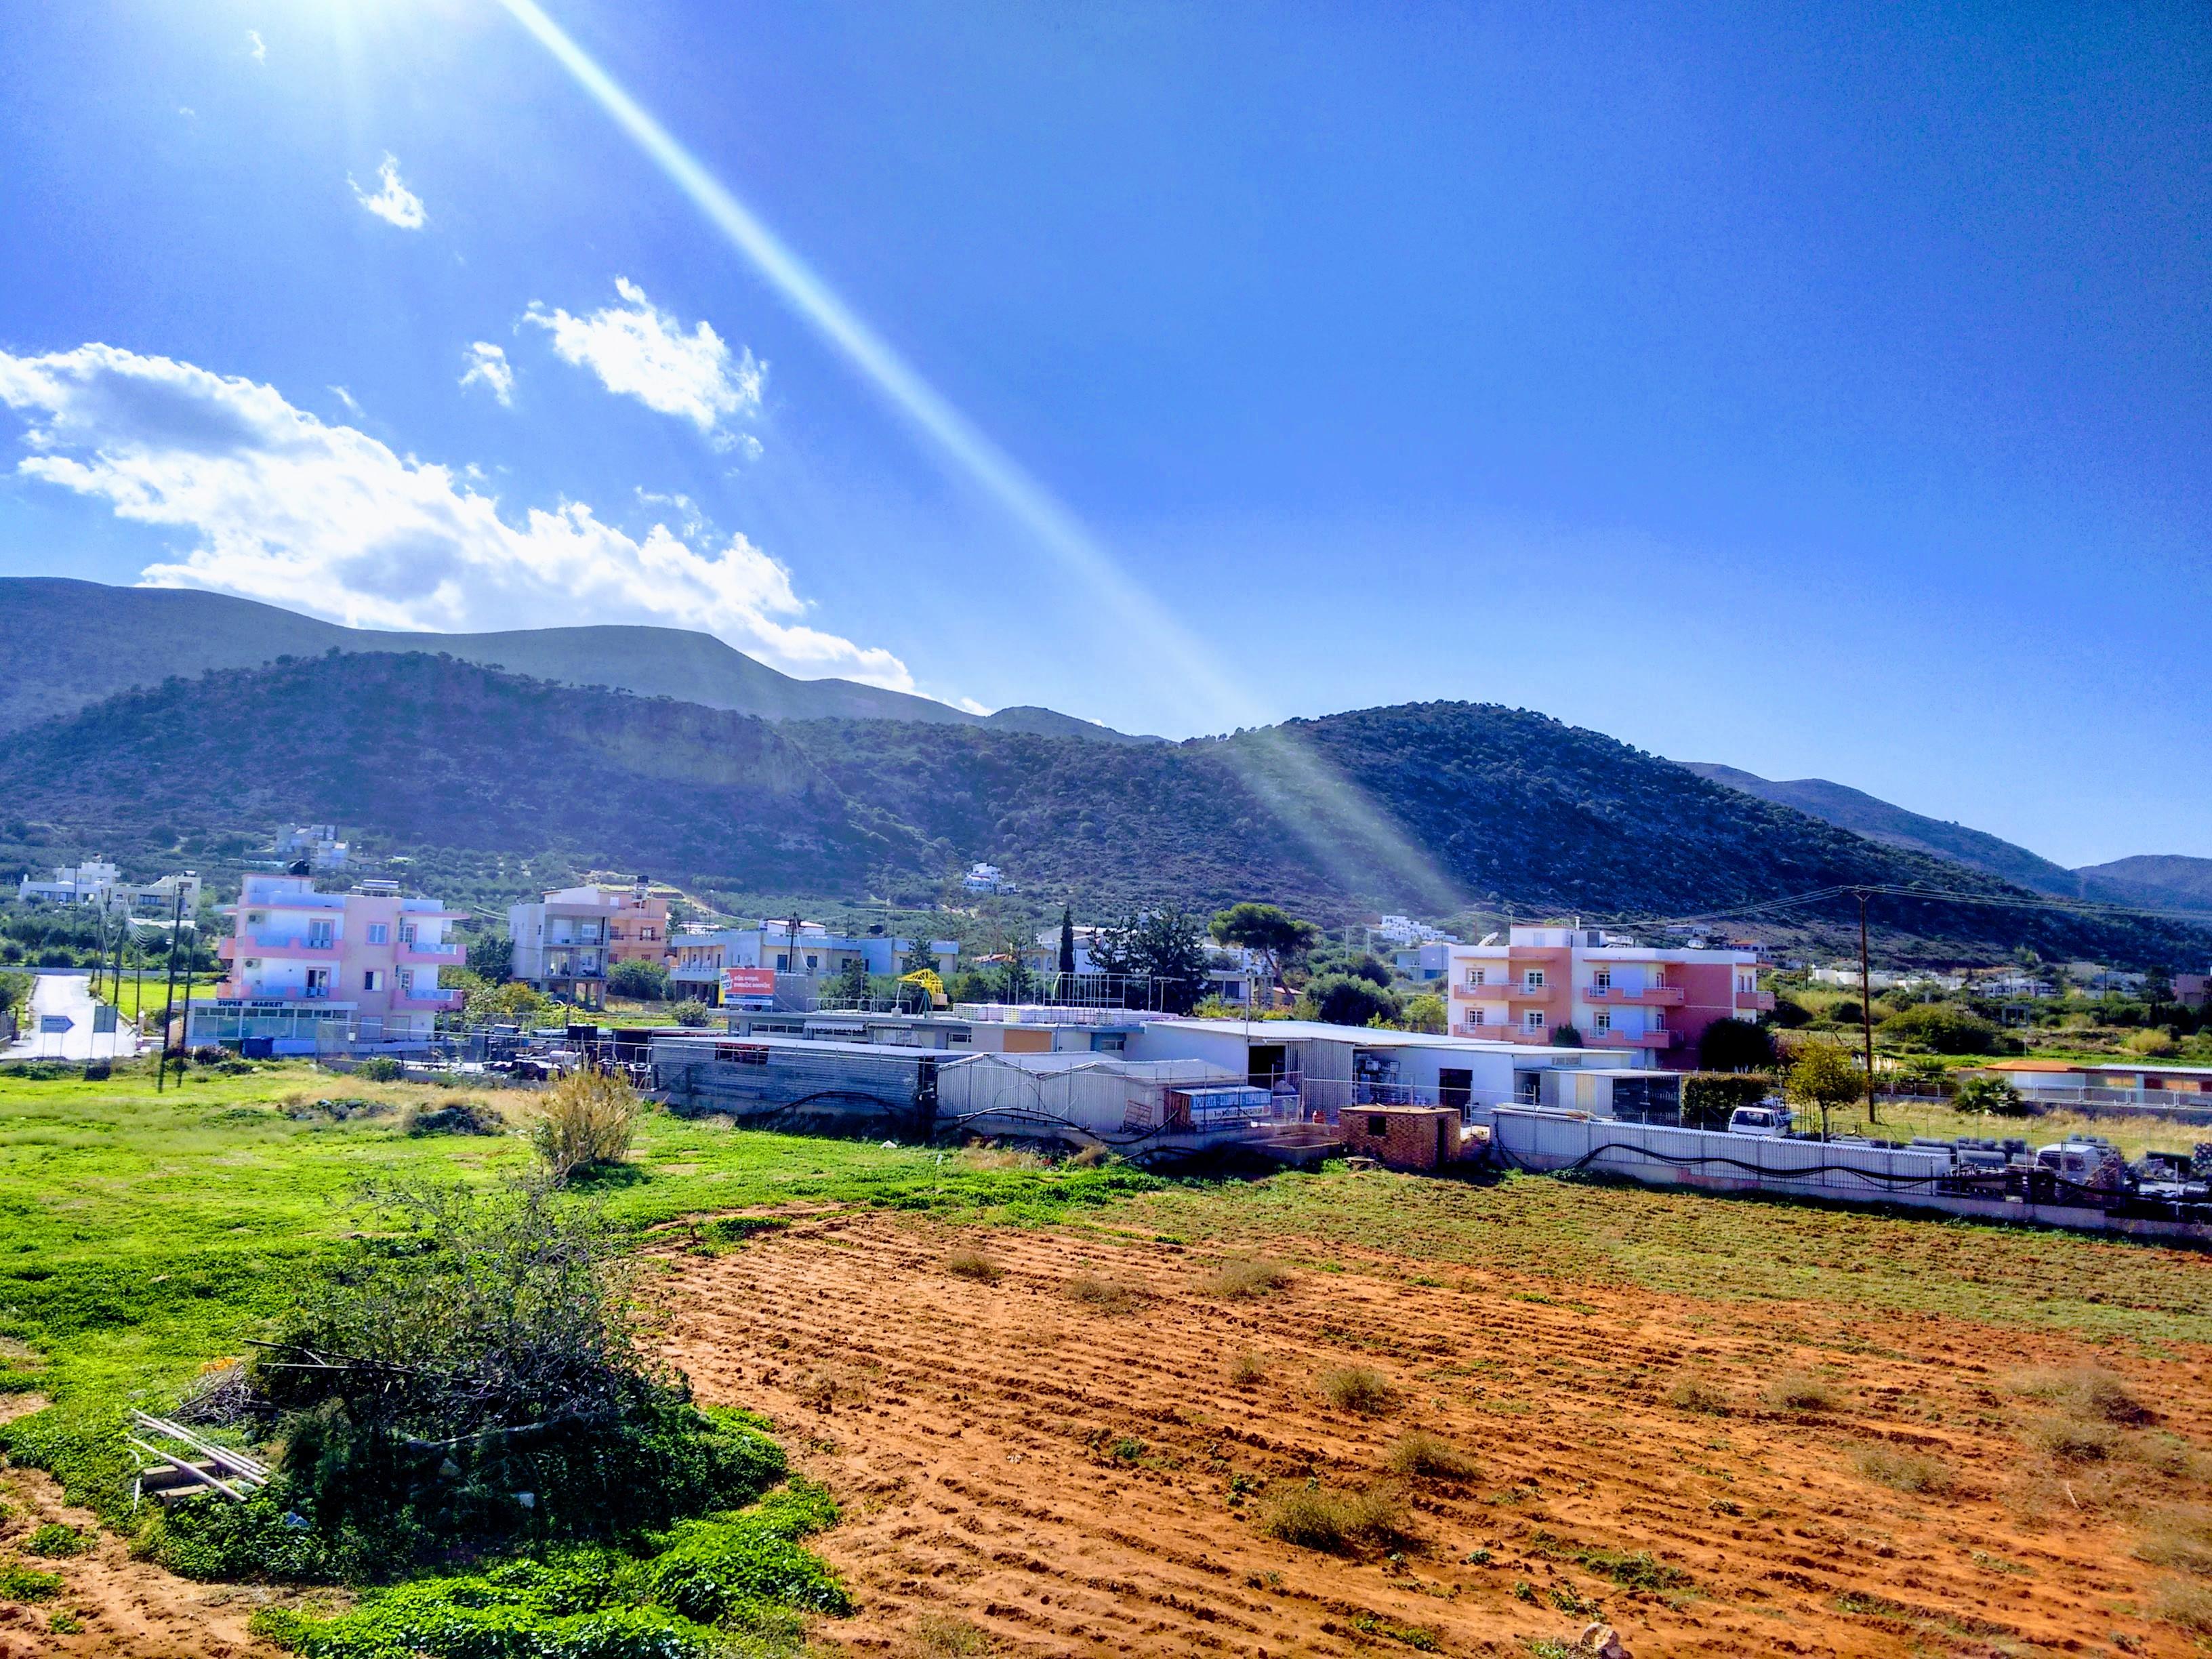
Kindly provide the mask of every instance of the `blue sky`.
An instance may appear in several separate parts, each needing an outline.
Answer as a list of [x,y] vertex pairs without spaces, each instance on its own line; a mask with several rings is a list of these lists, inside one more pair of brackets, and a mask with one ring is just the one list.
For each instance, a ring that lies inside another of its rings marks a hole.
[[211,0],[0,9],[0,572],[214,585],[368,625],[485,628],[629,619],[705,627],[790,672],[852,674],[981,707],[1031,702],[1171,736],[1383,702],[1468,697],[1536,708],[1670,756],[1841,781],[2080,863],[2146,851],[2212,854],[2207,602],[2212,585],[2212,21],[2202,9],[1169,5],[690,5],[664,0],[542,0],[586,54],[632,93],[997,459],[951,448],[708,220],[497,0]]

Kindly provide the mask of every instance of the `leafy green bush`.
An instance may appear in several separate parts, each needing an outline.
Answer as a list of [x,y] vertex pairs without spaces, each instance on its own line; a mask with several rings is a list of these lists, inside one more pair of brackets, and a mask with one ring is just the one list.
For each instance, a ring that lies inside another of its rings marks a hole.
[[1713,1073],[1745,1073],[1766,1070],[1775,1063],[1776,1051],[1771,1035],[1755,1022],[1729,1018],[1713,1021],[1707,1025],[1698,1038],[1698,1064],[1702,1070]]
[[1390,1022],[1397,1018],[1398,1005],[1395,998],[1365,975],[1356,974],[1324,974],[1309,982],[1301,1001],[1310,1004],[1311,1017],[1331,1024],[1364,1027],[1377,1020]]
[[617,962],[608,970],[606,984],[609,994],[645,1001],[665,1001],[670,995],[670,978],[666,967],[657,962],[633,959]]
[[2025,1100],[2015,1086],[2006,1079],[1993,1076],[1969,1077],[1960,1083],[1954,1093],[1954,1105],[1958,1111],[1967,1114],[1986,1114],[2008,1117],[2033,1115],[2034,1109]]
[[404,1066],[398,1060],[388,1057],[374,1057],[361,1062],[355,1069],[355,1074],[364,1080],[380,1082],[395,1082],[404,1078]]
[[60,1575],[29,1568],[11,1559],[0,1558],[0,1601],[30,1602],[51,1598],[63,1588],[64,1581]]
[[[785,1474],[783,1455],[755,1419],[695,1407],[681,1375],[656,1369],[637,1349],[624,1317],[615,1237],[588,1207],[558,1201],[545,1185],[525,1184],[482,1194],[459,1188],[388,1191],[384,1197],[398,1236],[355,1240],[313,1277],[248,1376],[264,1403],[280,1415],[284,1461],[265,1496],[247,1505],[183,1506],[163,1519],[162,1559],[191,1576],[360,1577],[371,1562],[388,1571],[453,1552],[532,1541],[615,1540],[751,1499]],[[284,1525],[288,1510],[309,1525]]]
[[603,1547],[570,1547],[491,1564],[472,1572],[421,1579],[370,1594],[354,1607],[331,1618],[272,1607],[255,1615],[253,1632],[311,1659],[387,1659],[401,1654],[466,1659],[686,1659],[730,1650],[724,1632],[751,1635],[744,1652],[797,1652],[803,1640],[803,1614],[850,1613],[851,1600],[832,1571],[799,1540],[836,1522],[837,1510],[823,1488],[796,1481],[750,1508],[681,1523],[636,1556]]
[[1881,1036],[1895,1044],[1917,1046],[1940,1054],[1966,1054],[1990,1053],[1999,1032],[1994,1024],[1954,1004],[1931,1003],[1910,1006],[1881,1021]]
[[704,1002],[690,999],[678,1003],[672,1011],[673,1016],[678,1024],[690,1029],[702,1029],[708,1024],[712,1012]]

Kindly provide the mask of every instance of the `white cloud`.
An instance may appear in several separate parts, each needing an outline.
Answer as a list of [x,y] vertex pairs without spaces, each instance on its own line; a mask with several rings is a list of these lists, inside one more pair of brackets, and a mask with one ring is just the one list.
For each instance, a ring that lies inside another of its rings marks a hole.
[[478,341],[469,346],[466,359],[468,366],[459,383],[464,388],[478,384],[484,386],[501,406],[511,406],[514,372],[501,345]]
[[757,441],[727,429],[726,422],[756,415],[761,407],[766,370],[746,349],[733,356],[728,346],[703,319],[688,334],[678,319],[653,307],[640,286],[619,276],[616,287],[623,303],[579,317],[533,301],[523,319],[548,330],[556,350],[566,362],[588,368],[612,392],[635,398],[655,411],[690,420],[720,449],[749,444],[750,453],[758,453]]
[[19,473],[107,501],[122,519],[186,532],[193,543],[180,558],[145,569],[144,585],[207,587],[261,599],[356,625],[453,631],[614,620],[703,629],[790,672],[842,676],[909,690],[914,679],[898,658],[808,626],[787,569],[739,534],[710,552],[694,550],[661,524],[636,538],[599,520],[586,503],[527,510],[514,523],[451,469],[398,454],[372,436],[294,408],[272,387],[160,357],[90,343],[70,351],[32,357],[0,353],[0,399],[30,422]]
[[249,29],[246,32],[249,46],[249,54],[257,64],[264,64],[266,60],[266,46],[262,38],[256,30]]
[[343,404],[347,410],[357,417],[363,416],[366,412],[362,404],[345,386],[338,384],[330,384],[327,388]]
[[379,190],[373,195],[368,192],[349,174],[347,181],[360,204],[372,214],[401,229],[420,229],[427,220],[422,199],[407,188],[401,179],[395,155],[386,153],[378,169]]

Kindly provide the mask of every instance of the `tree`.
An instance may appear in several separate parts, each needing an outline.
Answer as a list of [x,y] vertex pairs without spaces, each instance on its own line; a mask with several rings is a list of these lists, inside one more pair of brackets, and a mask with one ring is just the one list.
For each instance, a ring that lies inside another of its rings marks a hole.
[[526,1026],[550,1023],[561,1018],[561,1005],[521,981],[510,980],[498,984],[482,984],[469,992],[464,1008],[464,1022],[468,1024],[515,1024]]
[[672,1011],[673,1018],[680,1026],[693,1029],[705,1028],[711,1016],[711,1011],[703,1001],[688,999],[676,1004]]
[[1862,1071],[1846,1049],[1835,1042],[1816,1039],[1802,1043],[1785,1078],[1784,1093],[1794,1106],[1820,1113],[1823,1136],[1827,1133],[1831,1110],[1862,1100],[1866,1088]]
[[1389,993],[1362,976],[1338,974],[1319,975],[1305,988],[1304,999],[1311,1003],[1313,1017],[1330,1024],[1364,1027],[1378,1020],[1395,1021],[1399,1014],[1396,1000]]
[[1073,980],[1077,972],[1077,954],[1071,906],[1064,906],[1059,946],[1058,971],[1064,983]]
[[1580,1048],[1583,1043],[1583,1036],[1577,1028],[1571,1024],[1562,1024],[1553,1028],[1551,1041],[1552,1046],[1561,1048]]
[[487,927],[471,937],[466,948],[465,961],[469,969],[490,984],[502,983],[511,977],[512,951],[511,941],[504,932],[492,927]]
[[2008,1117],[2026,1116],[2032,1111],[2018,1091],[2007,1079],[1993,1076],[1976,1076],[1961,1080],[1954,1093],[1954,1106],[1960,1113],[1979,1115],[1990,1114]]
[[662,963],[647,960],[632,959],[615,963],[606,976],[609,993],[644,1001],[666,1001],[672,984],[667,969]]
[[1200,922],[1195,915],[1173,906],[1133,914],[1103,932],[1097,954],[1107,973],[1124,976],[1129,982],[1125,996],[1172,1014],[1188,1014],[1197,1002],[1204,985],[1205,963]]
[[1409,1030],[1440,1035],[1445,1031],[1448,1015],[1443,998],[1433,992],[1421,992],[1408,998],[1402,1006],[1401,1022]]
[[1275,905],[1245,901],[1216,914],[1209,922],[1208,933],[1218,943],[1259,952],[1267,963],[1269,988],[1280,981],[1285,969],[1319,944],[1322,936],[1317,926],[1292,916]]
[[1756,1023],[1731,1018],[1715,1020],[1705,1029],[1698,1040],[1699,1068],[1708,1072],[1752,1072],[1763,1070],[1775,1063],[1775,1051],[1771,1037]]
[[619,1163],[625,1158],[644,1103],[622,1073],[587,1066],[560,1078],[531,1102],[528,1138],[553,1186],[565,1185],[572,1175],[596,1165]]
[[824,986],[824,1001],[858,1007],[866,1000],[868,992],[867,975],[865,963],[860,957],[848,957],[835,977]]

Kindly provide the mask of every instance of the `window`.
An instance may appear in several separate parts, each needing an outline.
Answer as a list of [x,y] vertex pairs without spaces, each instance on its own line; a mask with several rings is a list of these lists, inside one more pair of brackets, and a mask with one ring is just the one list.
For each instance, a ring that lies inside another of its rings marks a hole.
[[266,924],[268,915],[263,911],[250,911],[246,916],[247,924],[251,927],[258,927]]
[[371,945],[382,945],[388,942],[389,933],[388,924],[379,922],[367,924],[366,942]]
[[1523,978],[1524,988],[1529,991],[1541,990],[1546,985],[1546,969],[1532,968],[1525,970]]
[[1609,968],[1601,968],[1595,970],[1593,979],[1593,988],[1601,991],[1607,991],[1612,988],[1613,977]]
[[371,969],[363,971],[362,979],[362,989],[367,992],[374,992],[380,988],[380,974],[378,970]]
[[1486,1011],[1480,1006],[1472,1010],[1468,1024],[1475,1027],[1481,1027],[1486,1025]]
[[1530,1031],[1540,1030],[1545,1027],[1546,1018],[1542,1010],[1529,1010],[1524,1013],[1524,1029]]
[[310,946],[327,948],[334,943],[334,925],[329,920],[320,920],[309,922],[307,941]]
[[778,971],[788,971],[790,964],[789,954],[786,952],[780,952],[776,954],[775,967]]
[[806,966],[809,973],[813,973],[818,969],[819,962],[818,956],[810,953],[806,957]]
[[1613,1015],[1609,1010],[1600,1010],[1594,1016],[1594,1028],[1600,1032],[1609,1031],[1613,1027]]
[[1366,1116],[1366,1133],[1370,1137],[1382,1138],[1388,1135],[1388,1119],[1385,1115],[1371,1114]]
[[1756,988],[1756,981],[1755,974],[1752,972],[1738,972],[1735,987],[1739,992],[1747,994],[1754,992]]
[[311,998],[326,997],[330,991],[331,974],[330,969],[311,969],[307,971],[306,994]]
[[416,943],[417,936],[416,926],[412,923],[402,923],[399,929],[399,940],[402,945],[411,947]]
[[1468,969],[1466,983],[1471,988],[1479,988],[1486,985],[1486,969],[1478,967]]

